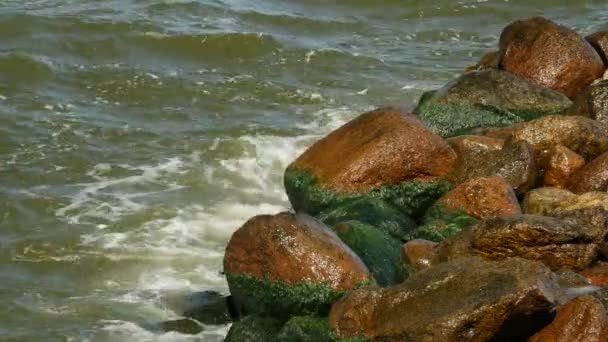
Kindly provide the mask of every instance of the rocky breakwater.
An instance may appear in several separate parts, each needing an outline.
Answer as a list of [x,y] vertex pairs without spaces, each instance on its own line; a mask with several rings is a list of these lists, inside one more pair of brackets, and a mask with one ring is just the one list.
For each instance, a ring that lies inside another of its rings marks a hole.
[[576,32],[543,18],[532,18],[509,24],[502,33],[498,50],[485,56],[479,64],[439,90],[425,93],[412,114],[396,108],[382,108],[362,114],[315,143],[287,167],[283,182],[294,211],[253,217],[235,232],[225,249],[224,270],[231,293],[229,310],[218,310],[234,320],[226,341],[528,341],[608,341],[606,312],[608,276],[608,135],[603,109],[608,107],[601,78],[606,68],[601,40],[592,45]]

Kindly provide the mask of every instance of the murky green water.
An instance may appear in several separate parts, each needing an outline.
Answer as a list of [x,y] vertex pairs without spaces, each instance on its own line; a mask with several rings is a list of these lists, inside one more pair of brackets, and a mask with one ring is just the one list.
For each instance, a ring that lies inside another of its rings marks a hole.
[[317,1],[309,0],[202,0],[198,1],[122,0],[13,1],[0,1],[0,308],[0,341],[220,341],[227,327],[210,327],[198,336],[158,333],[147,328],[153,323],[176,317],[178,309],[168,299],[201,290],[227,291],[225,281],[220,275],[223,249],[231,233],[253,214],[280,212],[288,206],[282,187],[282,172],[286,165],[311,142],[360,112],[378,105],[393,104],[410,108],[423,91],[443,84],[496,44],[501,28],[513,19],[541,14],[587,32],[608,22],[608,5],[605,1],[475,0],[402,1],[388,0]]

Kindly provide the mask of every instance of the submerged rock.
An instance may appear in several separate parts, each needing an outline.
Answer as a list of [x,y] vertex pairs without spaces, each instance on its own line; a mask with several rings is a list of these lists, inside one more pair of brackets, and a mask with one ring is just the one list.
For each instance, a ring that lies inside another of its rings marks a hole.
[[589,295],[577,297],[577,298],[560,307],[555,318],[552,323],[530,338],[528,342],[576,342],[580,341],[591,342],[604,342],[608,341],[608,337],[605,332],[608,332],[608,317],[605,309],[599,300]]
[[242,312],[271,314],[280,317],[290,314],[310,314],[320,312],[326,312],[331,304],[346,292],[371,281],[370,273],[360,258],[331,231],[320,222],[309,216],[302,214],[281,213],[277,215],[262,215],[252,218],[234,233],[227,246],[224,258],[224,269],[231,293]]
[[330,315],[330,325],[333,332],[338,338],[364,338],[374,341],[486,341],[494,338],[498,340],[523,340],[551,321],[551,313],[561,293],[557,276],[541,263],[517,258],[496,262],[485,261],[479,258],[468,258],[439,265],[414,275],[400,285],[385,289],[371,288],[354,291],[333,306]]
[[514,123],[537,118],[544,115],[561,113],[571,105],[571,101],[560,93],[539,86],[525,79],[510,73],[498,70],[485,70],[466,73],[437,91],[425,93],[422,97],[414,113],[419,115],[435,132],[443,136],[455,136],[475,127],[491,127],[508,126]]
[[347,199],[364,196],[384,199],[410,216],[419,215],[450,187],[441,179],[452,165],[456,157],[455,153],[442,138],[434,134],[423,125],[417,117],[389,108],[383,108],[363,114],[321,139],[290,164],[285,173],[285,187],[292,206],[297,211],[315,215],[327,208]]
[[159,327],[165,332],[177,332],[182,334],[195,335],[203,331],[204,330],[200,323],[192,319],[184,318],[185,319],[180,319],[162,322]]
[[569,179],[567,188],[573,192],[579,194],[595,191],[608,192],[608,153],[604,153],[587,164],[572,175]]
[[567,186],[568,179],[577,171],[585,165],[585,161],[582,157],[566,147],[559,145],[555,145],[548,150],[541,163],[541,168],[544,169],[543,181],[543,185],[547,187],[556,187],[563,188]]
[[536,17],[528,19],[516,21],[505,27],[500,37],[499,50],[500,68],[528,79],[541,86],[553,89],[569,97],[573,98],[596,79],[601,77],[605,69],[603,61],[593,47],[575,31],[541,17]]
[[189,296],[187,304],[182,315],[185,317],[192,318],[201,323],[215,325],[226,324],[238,318],[239,314],[231,296],[225,296],[217,292],[211,291],[204,291],[195,293]]

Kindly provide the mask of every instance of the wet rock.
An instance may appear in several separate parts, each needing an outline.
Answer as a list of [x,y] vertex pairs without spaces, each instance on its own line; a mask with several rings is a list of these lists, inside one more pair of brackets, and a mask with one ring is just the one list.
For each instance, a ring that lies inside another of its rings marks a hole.
[[291,203],[296,211],[316,215],[321,211],[346,199],[363,196],[383,199],[393,204],[409,216],[421,215],[436,199],[449,189],[449,185],[441,180],[456,158],[455,153],[443,139],[424,127],[417,117],[389,108],[383,108],[363,114],[333,132],[313,145],[288,167],[285,174],[285,187]]
[[554,213],[567,212],[584,208],[601,207],[608,211],[608,193],[604,192],[590,192],[579,195],[574,194],[567,190],[555,188],[538,188],[527,193],[523,203],[523,209],[526,214],[537,214],[541,215]]
[[484,136],[470,135],[463,135],[446,139],[446,140],[456,153],[457,155],[471,153],[478,153],[501,150],[504,144],[504,140],[502,139],[488,137]]
[[568,292],[568,289],[575,289],[589,286],[590,284],[585,277],[578,273],[574,271],[566,269],[561,269],[554,272],[559,278],[559,285]]
[[502,177],[494,176],[495,177],[478,178],[469,180],[461,184],[443,196],[437,201],[437,205],[441,205],[449,211],[456,211],[462,209],[467,215],[477,219],[484,219],[498,216],[518,214],[522,212],[512,187]]
[[361,259],[366,265],[376,281],[381,286],[389,286],[399,283],[404,280],[406,275],[401,262],[401,242],[373,226],[357,221],[348,221],[337,224],[333,229],[344,243],[350,247]]
[[433,205],[427,212],[421,225],[411,234],[410,239],[425,239],[435,242],[439,242],[465,229],[469,228],[477,222],[478,220],[468,215],[463,209],[451,210],[448,209],[442,205]]
[[468,258],[441,264],[413,275],[400,285],[384,289],[370,288],[354,291],[333,306],[330,315],[330,325],[333,332],[338,338],[365,338],[375,341],[486,341],[491,339],[516,341],[524,339],[551,321],[551,312],[561,294],[557,277],[543,263],[514,258],[499,262],[491,262],[476,258]]
[[576,342],[580,341],[597,342],[604,342],[608,341],[608,336],[605,335],[605,330],[608,326],[608,319],[605,308],[599,300],[591,296],[586,295],[577,298],[560,307],[553,322],[529,339],[530,342]]
[[555,145],[548,150],[546,155],[541,163],[541,168],[544,169],[543,181],[543,185],[547,187],[556,187],[563,188],[567,186],[568,179],[577,171],[585,165],[585,161],[582,157],[566,147],[559,145]]
[[597,121],[605,125],[608,125],[608,80],[602,80],[589,86],[581,93],[577,96],[573,105],[567,112],[568,115],[583,116]]
[[579,194],[595,191],[608,192],[608,153],[604,153],[587,164],[572,175],[568,181],[568,185],[567,188],[573,192]]
[[598,286],[608,286],[608,263],[604,262],[598,262],[598,263],[582,271],[581,274],[588,280],[590,284]]
[[287,322],[279,332],[276,338],[275,342],[333,342],[334,340],[330,333],[328,318],[323,318],[308,316],[297,316],[290,319]]
[[608,217],[606,212],[603,208],[596,207],[576,210],[565,213],[558,213],[553,217],[530,215],[522,215],[502,216],[478,222],[469,230],[459,233],[439,244],[436,248],[437,261],[448,261],[472,255],[480,256],[489,260],[500,260],[512,257],[521,257],[526,259],[542,261],[548,266],[555,270],[562,268],[580,270],[586,267],[595,259],[608,231],[607,224]]
[[498,51],[494,50],[486,53],[481,57],[479,62],[475,65],[467,67],[464,71],[477,71],[491,69],[498,69]]
[[187,318],[183,318],[185,319],[180,319],[162,322],[159,327],[165,332],[177,332],[183,334],[194,335],[198,334],[204,330],[200,323],[199,323],[194,320]]
[[311,314],[326,311],[333,302],[346,292],[371,281],[370,273],[359,257],[332,232],[319,221],[309,216],[302,214],[281,213],[277,215],[262,215],[252,218],[233,234],[226,248],[224,259],[224,270],[231,293],[243,313],[262,313],[283,317],[289,314]]
[[238,318],[239,314],[234,304],[231,296],[226,296],[214,291],[204,291],[195,293],[189,296],[182,315],[186,317],[194,319],[199,322],[206,324],[217,325],[226,324],[230,322],[234,319]]
[[438,90],[426,93],[422,96],[414,113],[419,115],[436,133],[447,137],[461,134],[472,128],[481,127],[494,127],[509,126],[514,123],[532,119],[545,115],[561,113],[571,105],[571,101],[560,93],[539,86],[525,79],[510,73],[498,70],[486,70],[466,73]]
[[512,125],[508,127],[494,127],[476,128],[468,130],[466,134],[483,136],[485,137],[503,140],[504,145],[504,140],[508,139],[511,135],[512,129],[513,131]]
[[281,322],[275,318],[257,316],[251,315],[253,316],[248,316],[237,322],[233,323],[224,341],[227,342],[276,342],[276,337],[281,327]]
[[459,155],[452,169],[446,177],[452,184],[456,186],[469,180],[487,177],[498,176],[502,178],[514,189],[516,194],[522,194],[529,190],[535,185],[538,172],[534,153],[529,144],[525,142],[517,142],[505,144],[502,150],[477,153],[473,152],[469,153],[463,153]]
[[603,61],[605,66],[608,65],[608,31],[602,30],[589,35],[585,38],[596,51]]
[[329,226],[333,226],[339,223],[349,221],[359,221],[373,226],[381,230],[402,241],[408,237],[410,232],[414,231],[417,227],[416,223],[393,205],[379,198],[363,197],[341,201],[343,202],[326,209],[316,217]]
[[541,86],[553,89],[569,97],[573,98],[596,79],[601,77],[605,69],[604,64],[596,51],[586,40],[573,30],[559,25],[540,16],[528,19],[515,21],[506,27],[501,34],[499,42],[499,50],[500,68],[530,80]]
[[557,116],[548,116],[528,122],[520,124],[514,126],[510,136],[511,141],[526,141],[533,147],[536,153],[540,155],[544,150],[548,150],[554,146],[561,145],[571,150],[580,155],[588,161],[608,150],[608,136],[603,125],[596,121],[588,118],[577,116]]
[[434,262],[435,255],[434,248],[438,243],[421,239],[415,239],[409,241],[402,246],[402,259],[410,273],[420,271],[429,268]]

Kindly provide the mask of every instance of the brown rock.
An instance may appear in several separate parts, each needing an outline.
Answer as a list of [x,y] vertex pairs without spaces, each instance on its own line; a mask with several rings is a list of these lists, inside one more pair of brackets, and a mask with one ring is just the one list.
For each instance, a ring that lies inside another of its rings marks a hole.
[[486,53],[481,57],[479,62],[475,65],[470,66],[465,69],[465,71],[476,71],[490,69],[497,69],[499,60],[498,59],[498,50],[494,50]]
[[453,137],[446,139],[447,143],[453,148],[457,155],[465,153],[479,152],[483,152],[501,150],[504,144],[504,140],[500,139],[482,136],[470,135],[462,135],[460,136]]
[[452,190],[438,200],[437,204],[441,205],[450,211],[463,209],[466,214],[477,219],[483,219],[506,215],[520,214],[521,210],[516,196],[511,186],[499,176],[473,179],[463,183]]
[[557,277],[542,263],[515,258],[499,262],[490,262],[477,258],[466,258],[455,262],[445,263],[413,275],[400,285],[384,289],[370,288],[354,291],[333,306],[330,315],[330,326],[334,335],[340,338],[352,338],[361,337],[376,341],[487,341],[491,339],[516,341],[525,339],[551,320],[551,312],[561,294]]
[[581,116],[587,117],[600,122],[605,125],[608,125],[608,80],[601,80],[596,82],[588,87],[576,97],[573,105],[565,112],[570,115]]
[[522,203],[522,209],[525,214],[530,214],[543,215],[556,212],[564,211],[566,210],[560,210],[560,206],[562,209],[565,203],[571,203],[578,196],[565,189],[550,187],[545,187],[531,190],[526,194]]
[[604,153],[573,174],[569,179],[567,188],[577,194],[582,194],[588,192],[595,191],[608,192],[608,153]]
[[426,128],[417,117],[392,108],[383,108],[363,114],[334,131],[313,145],[288,167],[288,171],[297,170],[309,171],[316,179],[320,187],[332,190],[342,194],[366,191],[379,186],[411,180],[427,180],[441,177],[447,173],[456,158],[455,153],[443,139]]
[[608,31],[602,30],[589,35],[585,38],[590,44],[590,45],[594,47],[596,51],[602,59],[604,63],[604,65],[608,65]]
[[568,180],[570,176],[584,166],[585,161],[582,157],[566,147],[559,145],[555,145],[547,153],[546,157],[541,164],[541,168],[545,169],[543,180],[543,185],[549,187],[554,187],[565,188]]
[[434,253],[433,248],[438,244],[435,242],[419,239],[415,239],[409,241],[402,246],[402,258],[405,264],[413,271],[420,271],[430,267],[434,262]]
[[525,193],[535,185],[537,176],[537,168],[534,153],[530,145],[525,142],[516,142],[503,145],[503,149],[496,151],[478,152],[468,151],[459,155],[452,169],[445,178],[453,184],[458,185],[472,179],[496,176],[502,177],[507,183],[511,185],[517,194]]
[[591,267],[584,270],[580,273],[589,281],[590,284],[597,286],[608,286],[608,263],[604,262],[599,262]]
[[468,130],[468,134],[473,135],[477,135],[484,136],[490,138],[499,139],[504,141],[510,137],[513,129],[511,125],[508,127],[486,127],[476,128],[469,131]]
[[605,69],[604,64],[594,48],[582,37],[574,31],[541,17],[536,17],[528,19],[516,21],[507,26],[503,31],[500,38],[499,47],[500,68],[531,80],[538,84],[558,91],[569,97],[573,98],[596,79],[601,77]]
[[580,155],[587,160],[591,160],[602,153],[608,150],[608,137],[604,125],[594,120],[588,118],[577,116],[573,116],[551,115],[527,122],[514,125],[510,139],[512,141],[526,141],[533,147],[535,152],[539,155],[545,150],[547,150],[557,145],[561,145],[571,150]]
[[559,308],[556,316],[552,323],[536,334],[529,339],[530,342],[577,342],[581,341],[590,342],[604,342],[608,341],[608,336],[604,332],[608,324],[608,319],[605,308],[599,300],[588,295],[578,297]]

